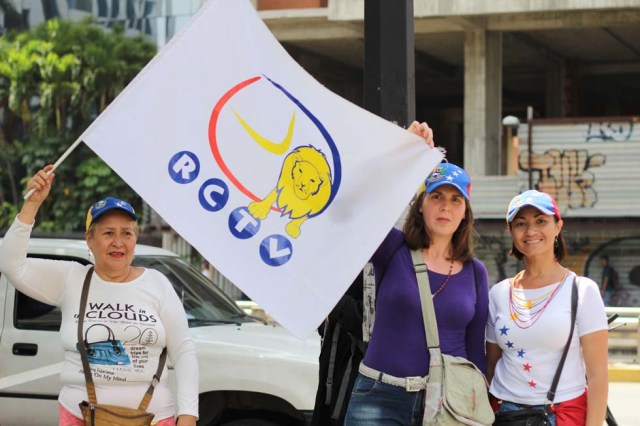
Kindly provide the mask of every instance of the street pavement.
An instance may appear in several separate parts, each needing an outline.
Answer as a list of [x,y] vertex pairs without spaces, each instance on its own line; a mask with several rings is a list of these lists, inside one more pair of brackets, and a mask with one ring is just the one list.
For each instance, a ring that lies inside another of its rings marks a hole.
[[609,406],[619,426],[640,426],[640,382],[609,382]]

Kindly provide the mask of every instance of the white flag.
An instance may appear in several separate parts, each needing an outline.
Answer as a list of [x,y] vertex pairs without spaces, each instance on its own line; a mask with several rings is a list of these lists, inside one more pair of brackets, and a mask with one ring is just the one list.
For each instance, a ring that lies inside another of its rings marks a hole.
[[291,332],[300,337],[307,337],[326,317],[396,221],[422,181],[441,159],[441,153],[427,147],[422,139],[346,101],[326,89],[292,60],[266,27],[248,0],[210,0],[80,137],[166,221],[221,272]]

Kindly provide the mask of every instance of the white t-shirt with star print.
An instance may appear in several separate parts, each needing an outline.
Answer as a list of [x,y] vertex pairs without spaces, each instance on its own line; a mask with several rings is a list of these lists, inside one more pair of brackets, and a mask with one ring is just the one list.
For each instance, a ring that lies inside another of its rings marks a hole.
[[[502,400],[531,405],[544,404],[548,392],[570,331],[571,305],[571,289],[575,274],[571,271],[562,283],[557,283],[537,289],[530,290],[516,289],[514,296],[523,300],[541,301],[545,295],[550,294],[556,287],[561,286],[536,321],[526,315],[536,313],[537,307],[528,310],[519,309],[521,321],[516,322],[511,318],[510,305],[510,284],[508,278],[490,288],[489,316],[486,335],[488,342],[498,344],[502,351],[502,355],[496,366],[490,390],[493,395]],[[607,320],[603,302],[596,283],[588,278],[578,276],[578,304],[576,325],[573,337],[556,392],[555,403],[569,400],[580,396],[585,390],[586,385],[584,360],[580,346],[580,337],[590,333],[608,329]]]

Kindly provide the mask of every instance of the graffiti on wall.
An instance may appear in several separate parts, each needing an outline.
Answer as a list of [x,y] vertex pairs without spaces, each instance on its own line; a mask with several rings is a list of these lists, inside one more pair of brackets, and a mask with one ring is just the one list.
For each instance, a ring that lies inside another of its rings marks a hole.
[[541,154],[533,153],[529,164],[529,152],[522,152],[519,157],[519,168],[523,171],[532,173],[534,187],[541,191],[547,192],[553,196],[563,210],[567,209],[590,208],[598,202],[598,195],[593,186],[595,181],[595,175],[592,170],[605,164],[606,156],[600,153],[590,154],[588,150],[582,149],[570,149],[566,150],[550,149]]
[[603,122],[589,123],[585,137],[585,141],[589,142],[592,141],[622,141],[629,140],[633,133],[634,124],[631,120],[627,122]]

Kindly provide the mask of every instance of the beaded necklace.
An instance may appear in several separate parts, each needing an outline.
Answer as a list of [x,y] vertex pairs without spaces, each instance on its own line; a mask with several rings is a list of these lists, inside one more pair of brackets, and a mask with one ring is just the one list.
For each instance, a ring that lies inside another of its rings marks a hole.
[[518,327],[522,329],[527,329],[534,325],[558,292],[568,275],[569,271],[567,268],[565,274],[556,286],[541,296],[533,299],[529,299],[523,296],[516,294],[514,285],[522,279],[523,271],[514,277],[513,284],[511,285],[509,297],[510,307],[510,314],[511,318]]
[[434,298],[442,291],[449,281],[451,277],[452,271],[454,264],[454,260],[452,259],[451,261],[449,270],[447,275],[444,281],[437,290],[433,293],[432,297]]

